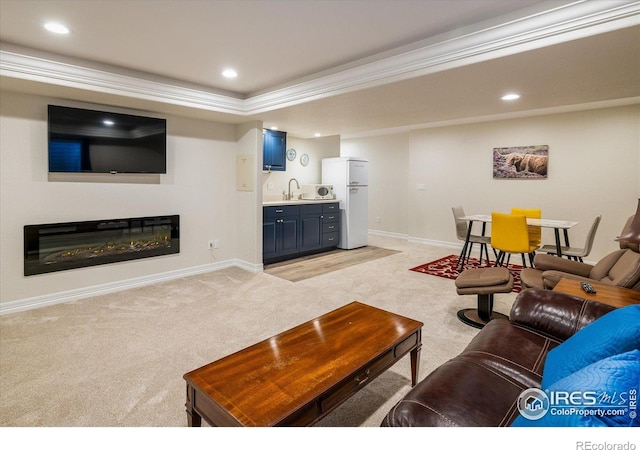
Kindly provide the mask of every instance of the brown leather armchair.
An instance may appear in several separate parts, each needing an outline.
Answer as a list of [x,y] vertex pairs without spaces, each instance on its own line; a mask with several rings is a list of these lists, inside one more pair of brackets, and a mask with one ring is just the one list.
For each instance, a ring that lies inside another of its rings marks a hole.
[[[534,268],[524,268],[521,272],[521,281],[524,288],[549,289],[553,289],[562,277],[589,282],[593,281],[616,286],[628,288],[640,291],[640,255],[638,244],[624,242],[620,242],[620,249],[609,254],[594,265],[576,261],[560,258],[556,256],[544,254],[537,254],[534,259]],[[623,229],[623,234],[630,225],[634,216],[631,216]]]

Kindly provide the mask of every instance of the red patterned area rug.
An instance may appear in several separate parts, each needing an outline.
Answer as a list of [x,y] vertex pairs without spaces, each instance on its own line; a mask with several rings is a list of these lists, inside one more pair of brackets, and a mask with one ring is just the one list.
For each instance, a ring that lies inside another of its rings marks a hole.
[[[458,262],[458,255],[450,255],[448,256],[422,265],[409,269],[412,271],[423,273],[449,279],[455,280],[460,273],[456,266]],[[520,276],[521,266],[513,264],[509,264],[508,269],[514,277],[514,283],[513,292],[519,292],[522,290]],[[470,258],[468,264],[465,265],[465,268],[473,268],[478,267],[479,261],[475,258]]]

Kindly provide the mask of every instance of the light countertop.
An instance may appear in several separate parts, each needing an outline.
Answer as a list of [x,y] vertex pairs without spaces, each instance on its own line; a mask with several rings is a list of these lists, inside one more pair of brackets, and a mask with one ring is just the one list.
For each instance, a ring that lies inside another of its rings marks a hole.
[[262,206],[275,206],[294,205],[311,204],[330,203],[339,202],[335,199],[323,199],[319,200],[303,199],[294,199],[290,200],[283,200],[267,201],[263,201]]

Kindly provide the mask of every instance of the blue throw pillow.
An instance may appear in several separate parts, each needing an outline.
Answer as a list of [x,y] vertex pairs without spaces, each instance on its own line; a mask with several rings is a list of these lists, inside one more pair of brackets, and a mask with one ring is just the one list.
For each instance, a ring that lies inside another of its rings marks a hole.
[[634,350],[619,355],[615,355],[592,364],[558,381],[542,391],[541,395],[543,399],[539,411],[547,410],[542,417],[536,420],[530,420],[521,414],[511,426],[530,427],[565,427],[640,426],[640,407],[638,403],[640,388],[640,350]]
[[640,305],[632,305],[611,311],[577,332],[563,343],[549,352],[546,359],[542,381],[542,388],[544,389],[590,364],[608,357],[635,349],[640,349]]

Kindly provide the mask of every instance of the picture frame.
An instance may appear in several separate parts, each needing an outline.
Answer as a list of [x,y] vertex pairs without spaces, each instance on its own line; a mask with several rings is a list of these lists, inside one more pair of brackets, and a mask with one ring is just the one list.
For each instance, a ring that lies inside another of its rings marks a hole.
[[530,145],[532,146],[500,147],[493,149],[493,179],[546,179],[548,175],[548,157],[549,145]]

